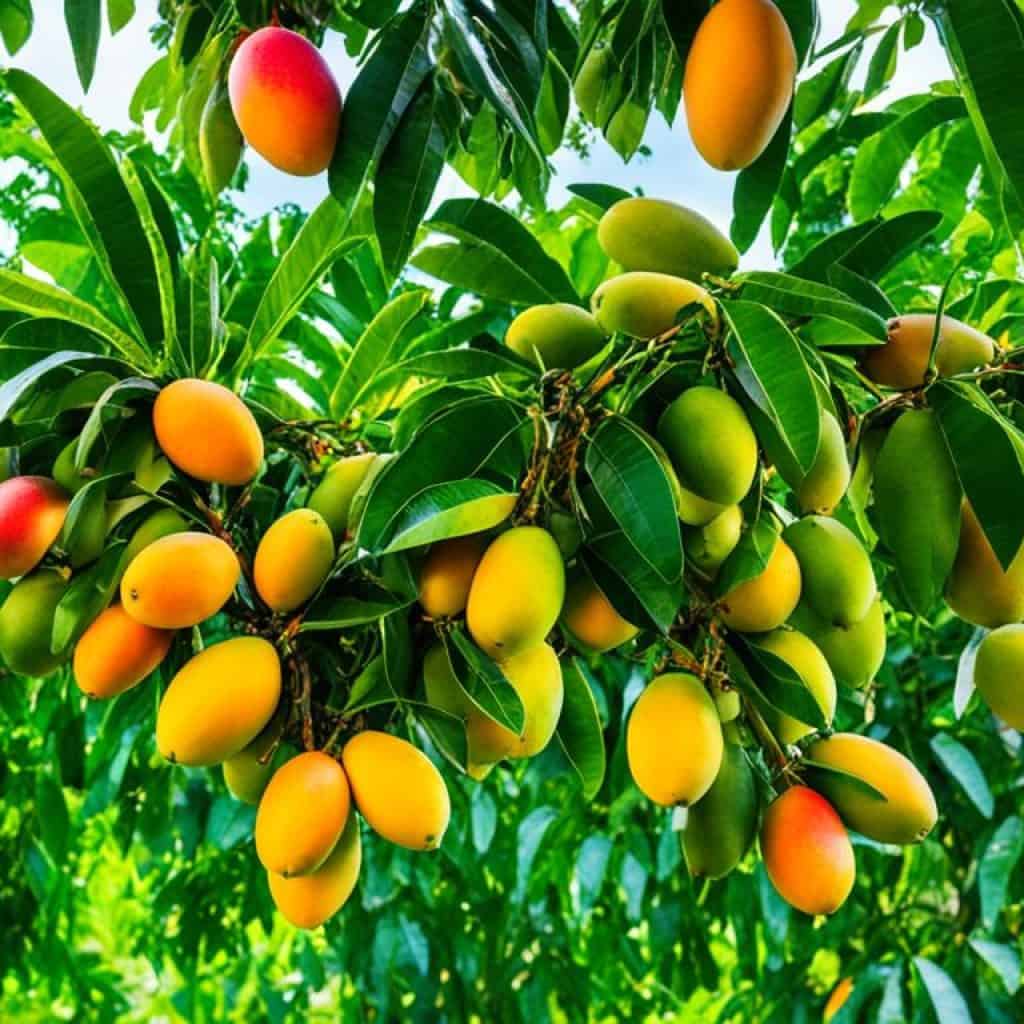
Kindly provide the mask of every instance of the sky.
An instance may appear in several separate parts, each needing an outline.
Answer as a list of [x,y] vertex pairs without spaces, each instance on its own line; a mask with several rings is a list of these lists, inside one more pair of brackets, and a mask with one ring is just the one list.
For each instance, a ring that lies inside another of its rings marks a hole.
[[[149,28],[156,20],[157,0],[138,0],[135,18],[112,39],[105,24],[94,81],[88,95],[83,95],[76,73],[59,0],[35,0],[36,25],[30,40],[10,63],[33,73],[68,101],[80,107],[103,130],[127,130],[132,126],[128,113],[129,99],[142,74],[160,55],[150,39]],[[568,151],[556,153],[550,203],[557,206],[569,196],[566,186],[575,182],[603,182],[631,190],[639,188],[647,195],[674,200],[699,210],[727,233],[729,226],[734,175],[717,171],[704,164],[690,141],[682,112],[671,129],[657,113],[651,117],[644,142],[654,155],[634,158],[628,165],[600,138],[596,136],[586,160]],[[246,191],[233,197],[246,214],[256,217],[287,201],[311,210],[327,193],[326,175],[308,179],[293,178],[278,171],[249,149],[250,176]],[[950,78],[948,63],[930,24],[924,42],[909,54],[901,56],[896,77],[881,102],[926,89],[932,82]],[[856,6],[854,0],[822,0],[822,43],[838,38]],[[345,55],[339,34],[329,33],[323,50],[344,92],[355,74],[354,63]],[[743,268],[772,266],[774,262],[766,230],[743,259]],[[446,169],[434,201],[472,193],[450,169]]]

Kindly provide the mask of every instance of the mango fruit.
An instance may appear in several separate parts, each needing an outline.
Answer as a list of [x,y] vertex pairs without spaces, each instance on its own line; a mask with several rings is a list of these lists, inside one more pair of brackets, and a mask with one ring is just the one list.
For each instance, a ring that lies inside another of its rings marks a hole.
[[643,197],[633,197],[619,200],[607,210],[598,225],[598,238],[603,251],[628,271],[650,271],[698,281],[703,274],[730,275],[738,266],[739,254],[732,242],[701,214],[675,202]]
[[174,637],[174,631],[157,629],[138,622],[126,613],[120,604],[114,604],[102,612],[83,633],[76,645],[73,660],[74,678],[80,690],[93,699],[106,699],[119,695],[146,679],[162,662],[169,650]]
[[575,80],[573,90],[576,103],[587,122],[600,127],[599,116],[599,109],[603,91],[606,83],[615,72],[615,63],[610,47],[600,43],[591,48],[585,59]]
[[71,566],[76,569],[89,564],[96,560],[103,552],[105,546],[107,533],[107,509],[105,484],[98,484],[85,497],[84,503],[77,514],[73,530],[69,535],[67,519],[58,541],[58,546],[66,550]]
[[353,892],[360,872],[362,859],[360,829],[357,815],[351,812],[344,829],[333,850],[321,866],[311,873],[290,878],[268,871],[268,882],[271,895],[277,909],[293,926],[306,929],[317,928],[341,909]]
[[714,703],[699,678],[687,673],[668,673],[655,678],[640,695],[631,712],[627,727],[627,758],[631,774],[639,789],[652,801],[664,806],[680,805],[689,806],[700,800],[709,790],[719,772],[723,757],[723,738],[721,725]]
[[567,303],[556,303],[533,306],[518,314],[509,326],[505,336],[505,344],[522,357],[547,369],[574,369],[591,359],[604,347],[606,340],[605,334],[592,314],[584,309]]
[[[808,637],[798,631],[780,629],[757,639],[757,646],[777,656],[799,675],[823,714],[827,726],[831,725],[836,710],[837,692],[835,680],[829,664],[820,650]],[[772,713],[766,717],[776,736],[783,744],[794,744],[813,731],[815,727],[774,708]]]
[[236,755],[255,739],[270,721],[281,697],[281,666],[275,647],[260,637],[237,637],[210,646],[189,660],[173,678],[162,699],[157,716],[156,736],[158,750],[168,761],[188,766],[212,766]]
[[601,654],[621,646],[636,636],[639,630],[621,616],[591,576],[581,569],[572,574],[568,584],[561,616],[561,625],[577,649],[587,654]]
[[127,567],[120,585],[121,601],[126,611],[139,622],[161,629],[189,628],[215,615],[229,599],[240,577],[240,565],[234,552],[223,540],[204,533],[188,531],[164,536],[143,549]]
[[[887,341],[884,345],[868,348],[862,353],[861,364],[866,375],[882,386],[904,390],[923,386],[935,329],[936,314],[907,314],[891,319],[888,324]],[[996,349],[993,340],[979,331],[951,317],[943,316],[936,352],[935,371],[942,378],[969,371],[992,361]]]
[[357,809],[373,830],[388,841],[412,850],[430,850],[439,847],[450,818],[450,800],[443,778],[428,757],[410,743],[388,733],[368,730],[357,734],[346,743],[342,757]]
[[753,843],[757,831],[758,817],[758,795],[753,772],[743,748],[738,744],[725,742],[720,770],[705,795],[690,807],[682,834],[682,843],[690,873],[695,877],[721,878],[733,870]]
[[79,441],[77,436],[65,446],[58,455],[52,467],[52,476],[54,481],[69,494],[74,495],[95,477],[96,471],[90,467],[86,467],[80,470],[75,467],[75,457]]
[[54,480],[38,476],[14,476],[0,483],[0,579],[11,579],[25,575],[37,565],[60,534],[69,504],[68,494]]
[[743,529],[743,514],[739,505],[729,505],[709,522],[701,526],[685,527],[682,532],[684,549],[688,563],[707,579],[713,579],[721,566],[738,544]]
[[989,707],[999,718],[1018,731],[1024,731],[1024,625],[1010,624],[1001,627],[988,634],[982,641],[977,652],[974,669],[974,681],[977,691]]
[[304,508],[291,511],[274,522],[259,542],[253,565],[254,582],[261,599],[275,613],[284,613],[292,611],[308,601],[322,586],[333,566],[335,551],[332,533],[325,520],[315,510]]
[[51,650],[51,638],[56,607],[67,591],[68,583],[61,575],[51,570],[41,569],[19,580],[0,606],[0,656],[11,671],[20,675],[35,677],[44,676],[55,670],[66,660],[66,656],[54,654]]
[[[935,798],[925,778],[908,758],[885,744],[868,737],[850,733],[836,733],[812,744],[807,751],[808,760],[838,770],[834,772],[810,769],[814,786],[832,805],[848,827],[875,841],[905,845],[922,841],[934,827],[938,814]],[[880,799],[839,772],[861,779],[882,794],[885,799]]]
[[163,537],[188,531],[188,525],[184,517],[175,509],[168,507],[162,507],[148,515],[133,532],[122,554],[122,565],[128,566],[141,551]]
[[231,794],[239,801],[254,806],[258,804],[265,789],[281,762],[285,745],[279,745],[274,754],[267,756],[278,741],[282,728],[282,714],[274,715],[260,734],[238,753],[224,760],[222,764],[222,772],[225,784]]
[[822,1019],[824,1024],[829,1024],[846,1003],[854,987],[854,980],[850,977],[845,977],[838,982],[830,994],[823,1010]]
[[741,405],[723,391],[709,386],[695,386],[684,391],[663,413],[657,427],[657,435],[677,472],[682,487],[709,502],[725,505],[737,504],[751,488],[758,465],[758,448],[756,438]]
[[902,413],[890,429],[875,463],[873,483],[875,518],[879,534],[892,555],[901,589],[913,611],[926,616],[941,595],[957,554],[962,492],[958,476],[935,413],[929,409],[910,409]]
[[539,527],[521,526],[513,528],[498,536],[487,548],[473,578],[466,610],[468,629],[478,646],[496,660],[506,659],[540,644],[555,625],[562,608],[565,589],[565,573],[560,551],[551,534]]
[[844,496],[851,481],[851,470],[846,447],[846,441],[837,419],[828,410],[822,410],[820,416],[820,428],[818,449],[812,467],[804,473],[789,452],[781,448],[777,441],[765,439],[766,452],[782,477],[794,491],[801,512],[827,514],[831,512]]
[[793,552],[781,537],[777,540],[764,570],[757,576],[734,587],[720,599],[718,615],[729,628],[746,633],[762,633],[776,629],[789,618],[801,598],[802,582],[800,566]]
[[705,308],[713,320],[717,320],[717,310],[714,302],[706,290],[690,281],[669,275],[649,272],[629,272],[607,280],[596,289],[591,300],[592,311],[605,334],[620,333],[639,339],[652,339],[665,333],[677,325],[677,314],[684,308],[698,303]]
[[136,415],[118,433],[106,457],[104,471],[112,474],[131,472],[134,485],[145,491],[155,494],[172,476],[170,464],[158,445],[152,427],[152,416]]
[[945,589],[945,597],[950,608],[961,618],[977,626],[992,628],[1024,620],[1024,544],[1018,551],[1009,567],[1004,571],[969,503],[965,500],[962,505],[960,532],[956,556]]
[[351,508],[353,499],[366,477],[377,456],[374,452],[341,458],[328,469],[307,502],[308,507],[319,513],[328,524],[337,543],[345,539],[349,529]]
[[832,671],[837,683],[855,689],[861,689],[873,681],[884,660],[887,643],[884,613],[880,598],[876,597],[868,613],[862,620],[847,628],[830,624],[815,613],[803,600],[789,618],[789,624],[810,638],[823,654]]
[[855,534],[844,525],[833,518],[812,514],[794,522],[785,528],[783,535],[800,564],[803,597],[810,608],[828,623],[847,628],[861,621],[868,613],[877,595],[877,587],[869,555]]
[[703,19],[691,45],[684,72],[683,95],[688,126],[695,146],[706,162],[720,171],[736,171],[750,166],[765,151],[781,124],[793,97],[797,67],[797,54],[787,21],[772,0],[720,0]]
[[292,175],[309,176],[319,174],[328,167],[337,142],[342,106],[341,93],[327,62],[313,44],[304,37],[285,28],[270,26],[261,29],[248,36],[235,53],[229,70],[228,83],[231,105],[235,120],[247,143],[275,167]]
[[262,464],[264,449],[263,437],[254,417],[242,400],[230,390],[217,383],[196,379],[181,379],[169,384],[160,391],[153,408],[153,430],[160,449],[178,469],[199,480],[234,486],[246,485],[257,475]]
[[203,109],[200,121],[198,143],[201,163],[206,183],[212,195],[216,196],[229,185],[241,163],[244,146],[244,140],[233,115],[228,90],[223,82],[218,81],[211,90]]
[[422,566],[419,577],[419,601],[426,614],[434,619],[450,618],[461,614],[466,609],[473,578],[489,542],[484,534],[472,534],[465,536],[443,540],[433,545]]
[[254,831],[256,851],[261,863],[269,871],[287,878],[309,874],[322,866],[334,849],[351,817],[352,792],[346,773],[336,759],[321,751],[306,751],[289,760],[274,773],[259,802]]
[[784,792],[768,806],[761,829],[761,849],[768,876],[781,897],[796,909],[812,915],[833,913],[843,904],[852,889],[855,877],[855,859],[849,836],[837,812],[825,798],[807,786],[794,786]]

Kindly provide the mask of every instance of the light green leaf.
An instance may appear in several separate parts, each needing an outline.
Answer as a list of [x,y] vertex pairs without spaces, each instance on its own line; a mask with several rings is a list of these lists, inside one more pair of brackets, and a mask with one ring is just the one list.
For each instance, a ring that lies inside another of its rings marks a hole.
[[916,956],[913,961],[935,1012],[939,1024],[972,1024],[971,1014],[964,998],[956,984],[945,971],[932,961],[922,956]]
[[983,770],[970,750],[947,733],[939,733],[932,738],[930,744],[932,750],[949,775],[959,784],[971,801],[985,818],[991,818],[994,810],[994,800]]

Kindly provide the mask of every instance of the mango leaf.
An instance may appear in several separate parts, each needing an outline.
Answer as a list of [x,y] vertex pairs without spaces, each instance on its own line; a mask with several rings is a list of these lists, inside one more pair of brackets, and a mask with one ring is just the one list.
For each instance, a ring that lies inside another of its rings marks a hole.
[[932,1006],[939,1024],[972,1024],[972,1018],[966,1002],[958,987],[946,972],[932,961],[922,956],[915,956],[913,961]]
[[881,288],[873,282],[841,263],[836,263],[829,268],[827,274],[828,283],[833,287],[843,292],[858,304],[870,309],[887,320],[898,315],[898,311]]
[[525,719],[525,714],[519,694],[502,672],[498,664],[481,651],[460,626],[450,632],[451,644],[446,646],[453,671],[461,687],[474,706],[489,718],[518,734],[523,731]]
[[71,41],[78,77],[84,92],[88,92],[94,73],[100,38],[101,26],[101,0],[64,0],[64,8],[65,18]]
[[594,184],[581,183],[568,185],[569,191],[597,207],[603,212],[607,210],[616,203],[624,199],[632,197],[633,193],[617,187],[603,184]]
[[859,148],[853,164],[847,198],[850,211],[855,220],[860,221],[873,217],[890,198],[897,186],[900,173],[921,140],[935,128],[966,116],[966,107],[960,97],[935,96],[925,99],[921,104],[869,139]]
[[1015,995],[1021,984],[1021,956],[1012,945],[972,936],[969,940],[970,946],[999,977],[1009,995]]
[[872,220],[858,226],[872,225],[839,260],[843,266],[872,281],[876,281],[902,258],[932,233],[942,221],[942,214],[935,210],[913,210],[879,222]]
[[681,577],[683,560],[680,529],[672,487],[651,440],[638,426],[619,416],[609,416],[600,423],[587,444],[584,460],[585,467],[597,492],[623,534],[635,548],[639,557],[649,564],[664,581],[672,583]]
[[[760,648],[740,634],[734,634],[730,640],[730,644],[760,693],[772,706],[799,720],[817,728],[822,728],[827,724],[823,712],[814,695],[802,678],[787,662],[770,651]],[[737,688],[744,689],[744,681],[737,680]]]
[[417,722],[443,757],[464,772],[468,764],[468,742],[464,723],[461,719],[428,704],[414,701],[407,701],[406,705],[414,712]]
[[63,862],[67,849],[71,823],[63,790],[59,782],[52,773],[38,772],[35,781],[35,818],[38,822],[43,846],[56,863]]
[[774,515],[765,510],[742,535],[738,543],[721,567],[715,581],[714,593],[716,597],[722,597],[741,584],[757,577],[765,570],[781,534],[781,527]]
[[961,653],[958,663],[953,699],[954,710],[957,720],[962,717],[975,690],[974,675],[974,670],[978,648],[988,633],[987,629],[978,626],[973,633],[970,640]]
[[787,268],[787,272],[791,275],[822,283],[826,281],[828,268],[845,257],[861,241],[870,235],[881,222],[880,217],[873,220],[839,229],[817,243],[792,267]]
[[799,343],[778,315],[763,305],[750,301],[729,301],[720,303],[731,331],[725,348],[733,360],[736,378],[748,398],[770,422],[798,466],[806,473],[813,464],[819,447],[821,414],[816,388]]
[[989,931],[993,931],[1006,904],[1009,883],[1024,851],[1024,823],[1018,816],[1011,816],[1003,821],[989,842],[979,861],[978,876],[982,922]]
[[56,653],[66,653],[94,620],[109,604],[116,590],[125,566],[122,562],[127,542],[123,540],[109,542],[101,556],[94,564],[75,574],[68,588],[59,602],[55,611],[51,636],[51,649]]
[[863,89],[863,102],[869,101],[882,92],[891,80],[896,68],[899,38],[903,27],[901,21],[896,21],[885,30],[870,61]]
[[930,745],[933,752],[948,773],[962,788],[971,801],[985,818],[991,818],[994,810],[994,799],[982,769],[970,750],[947,733],[940,733],[931,738]]
[[549,828],[559,817],[559,812],[551,807],[542,806],[534,809],[520,822],[517,833],[516,882],[511,897],[514,906],[521,906],[526,897],[532,867],[544,838]]
[[735,183],[733,197],[733,216],[730,228],[730,238],[741,252],[747,251],[756,239],[781,185],[791,142],[792,128],[792,110],[791,106],[768,146],[754,163],[740,172]]
[[848,785],[856,789],[869,798],[887,803],[888,799],[886,795],[860,776],[836,767],[836,766],[822,763],[805,756],[800,761],[800,766],[811,774],[811,779],[816,774],[830,775],[839,777]]
[[836,101],[846,91],[850,77],[860,58],[862,46],[858,43],[826,65],[813,76],[802,81],[797,88],[794,101],[794,120],[797,131],[801,131],[825,113],[843,104]]
[[487,377],[511,374],[522,377],[538,377],[539,368],[516,354],[509,348],[496,342],[490,336],[484,335],[469,345],[429,352],[403,360],[381,375],[375,383],[375,389],[384,388],[413,377],[442,378],[450,382],[480,380]]
[[101,433],[105,421],[120,415],[120,410],[124,409],[133,399],[143,396],[155,399],[160,389],[156,382],[146,378],[128,377],[113,383],[97,398],[80,433],[74,461],[75,468],[80,470],[88,464],[89,453]]
[[452,199],[443,203],[426,223],[426,227],[459,240],[457,245],[446,244],[419,250],[413,260],[415,266],[445,282],[473,291],[484,297],[523,306],[556,302],[579,304],[580,300],[562,266],[547,254],[541,244],[513,214],[496,204],[480,199]]
[[600,790],[605,775],[606,761],[604,738],[600,717],[588,679],[588,672],[581,658],[574,657],[562,661],[562,672],[565,692],[562,712],[557,726],[557,737],[561,747],[580,779],[585,799],[592,800]]
[[802,68],[812,59],[811,55],[820,30],[820,17],[817,3],[813,0],[778,0],[777,5],[787,21],[796,51],[798,68]]
[[936,412],[964,492],[987,538],[1004,569],[1009,566],[1024,540],[1024,520],[1017,512],[1024,504],[1024,443],[1015,427],[1001,416],[990,400],[977,388],[963,382],[940,380],[928,389],[929,401]]
[[66,368],[75,363],[88,362],[95,366],[112,365],[119,368],[120,364],[116,361],[94,353],[66,351],[55,353],[29,366],[23,371],[0,385],[0,424],[4,421],[22,398],[32,393],[40,380],[56,370]]
[[34,21],[31,0],[14,0],[0,7],[0,35],[9,55],[13,57],[28,40],[31,34]]
[[378,594],[368,597],[360,597],[323,595],[311,604],[302,621],[300,632],[335,631],[373,623],[399,609],[408,603],[382,590]]
[[215,799],[206,822],[204,840],[221,850],[228,850],[247,840],[252,833],[255,821],[256,808],[248,805],[227,794],[222,794]]

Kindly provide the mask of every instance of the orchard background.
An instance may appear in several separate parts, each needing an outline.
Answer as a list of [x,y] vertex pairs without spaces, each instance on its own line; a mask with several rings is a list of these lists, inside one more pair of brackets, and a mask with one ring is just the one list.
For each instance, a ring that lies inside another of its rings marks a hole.
[[[872,548],[889,631],[885,663],[867,690],[840,689],[836,728],[861,730],[911,756],[935,791],[940,820],[924,843],[899,848],[856,836],[857,885],[834,916],[810,918],[780,900],[755,850],[723,881],[691,879],[680,851],[679,817],[644,800],[626,766],[625,719],[664,651],[663,594],[610,555],[603,561],[650,620],[630,652],[573,660],[577,691],[593,695],[592,713],[530,762],[508,762],[477,783],[444,760],[459,743],[423,705],[419,674],[424,629],[403,555],[380,573],[346,569],[319,606],[318,634],[355,638],[340,645],[356,667],[367,650],[386,679],[356,675],[362,700],[386,684],[401,714],[392,725],[442,764],[453,816],[438,853],[410,853],[368,835],[357,890],[324,928],[301,933],[275,913],[251,840],[255,810],[228,794],[219,770],[174,767],[157,753],[153,730],[161,690],[188,654],[179,648],[154,679],[109,702],[86,701],[65,668],[42,679],[0,678],[0,1019],[39,1020],[816,1020],[836,983],[852,977],[853,991],[833,1021],[1022,1020],[1021,738],[971,693],[971,660],[980,637],[941,601],[941,580],[926,581],[927,607],[906,597],[900,553],[878,541],[858,423],[879,399],[854,360],[887,313],[944,310],[998,341],[1000,373],[935,389],[940,418],[970,385],[993,399],[969,443],[946,423],[957,474],[987,530],[1012,557],[1024,533],[1016,371],[1024,297],[1020,281],[1024,194],[1024,12],[1015,0],[839,4],[781,1],[801,63],[795,101],[765,153],[738,175],[708,170],[693,147],[679,103],[684,59],[708,4],[698,0],[369,2],[67,2],[65,27],[42,0],[0,0],[0,34],[11,57],[2,100],[0,435],[6,465],[45,466],[75,437],[104,434],[175,376],[206,375],[242,393],[269,439],[267,471],[245,497],[249,548],[285,509],[304,504],[330,453],[406,451],[438,408],[490,396],[525,410],[545,385],[500,343],[516,313],[542,301],[584,302],[614,270],[596,237],[602,212],[634,187],[705,214],[744,252],[739,270],[786,274],[749,278],[740,296],[777,312],[803,353],[769,392],[778,433],[801,430],[799,379],[821,382],[846,435],[855,479],[834,514]],[[202,113],[240,27],[259,28],[273,16],[321,43],[347,102],[329,174],[310,179],[286,176],[247,148],[243,166],[214,197],[199,149]],[[453,508],[510,489],[451,468],[451,447],[436,441],[416,449],[428,471],[457,485]],[[118,562],[105,555],[84,571],[61,628],[75,636]],[[582,118],[571,88],[598,41],[613,56],[596,109]],[[741,336],[746,381],[780,371],[778,333],[767,343],[752,328]],[[162,494],[185,508],[197,492],[179,477]],[[664,401],[654,387],[632,407],[639,423]],[[494,403],[460,437],[483,431],[508,407]],[[106,101],[85,100],[102,137],[74,110],[91,85]],[[925,521],[909,547],[930,550],[935,530]],[[680,371],[687,386],[705,369],[692,356]],[[205,642],[221,639],[228,627],[215,619]],[[933,506],[921,472],[922,520]],[[72,58],[78,83],[56,77]]]

